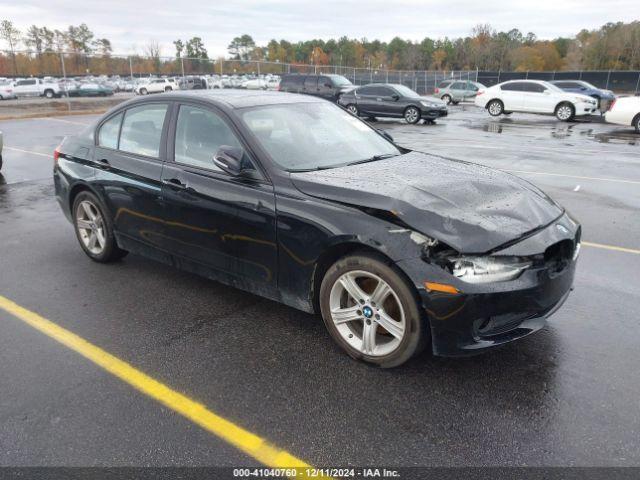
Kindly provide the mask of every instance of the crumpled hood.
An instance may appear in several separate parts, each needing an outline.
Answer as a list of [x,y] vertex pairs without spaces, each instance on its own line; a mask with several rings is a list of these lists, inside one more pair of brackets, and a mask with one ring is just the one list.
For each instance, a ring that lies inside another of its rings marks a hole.
[[518,177],[479,165],[411,151],[404,155],[374,162],[320,171],[291,173],[291,178],[297,189],[308,195],[342,203],[392,212],[403,222],[418,231],[444,242],[461,253],[484,253],[549,224],[563,213],[563,209],[536,187]]

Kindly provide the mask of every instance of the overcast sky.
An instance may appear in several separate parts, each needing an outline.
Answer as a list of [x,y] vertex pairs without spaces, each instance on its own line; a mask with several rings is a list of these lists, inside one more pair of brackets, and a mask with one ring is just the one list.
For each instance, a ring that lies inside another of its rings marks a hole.
[[172,40],[201,36],[211,57],[226,54],[226,48],[233,37],[245,33],[251,34],[258,44],[265,44],[272,38],[294,41],[315,38],[330,39],[345,35],[354,38],[389,40],[395,36],[415,40],[428,36],[433,38],[466,36],[477,23],[489,23],[498,30],[520,29],[524,33],[531,31],[545,39],[573,35],[583,28],[596,28],[607,22],[640,20],[640,0],[457,0],[453,1],[413,0],[367,0],[361,1],[339,0],[246,0],[242,1],[222,0],[127,0],[8,0],[2,2],[0,18],[12,20],[17,27],[24,30],[33,23],[63,29],[72,24],[87,23],[97,36],[110,38],[116,53],[142,52],[143,46],[150,40],[157,40],[162,46],[162,55],[174,55]]

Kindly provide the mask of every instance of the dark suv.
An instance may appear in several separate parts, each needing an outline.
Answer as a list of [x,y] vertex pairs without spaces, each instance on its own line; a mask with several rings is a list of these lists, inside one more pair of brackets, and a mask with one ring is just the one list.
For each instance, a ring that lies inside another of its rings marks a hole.
[[404,118],[409,124],[416,124],[421,118],[432,124],[437,118],[447,116],[448,111],[444,102],[439,99],[421,96],[410,88],[400,84],[370,84],[358,88],[341,96],[338,103],[354,115],[367,117],[373,119],[377,117],[387,117]]
[[336,103],[341,95],[355,88],[353,84],[344,76],[331,74],[287,74],[282,76],[279,88],[280,91],[295,93],[307,94],[327,99]]

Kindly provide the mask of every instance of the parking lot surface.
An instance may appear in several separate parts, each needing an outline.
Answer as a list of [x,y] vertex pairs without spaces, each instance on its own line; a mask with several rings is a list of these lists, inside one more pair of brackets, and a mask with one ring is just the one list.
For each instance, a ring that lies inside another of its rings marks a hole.
[[[334,346],[319,318],[132,255],[113,265],[94,264],[84,254],[53,196],[51,153],[63,136],[80,131],[97,116],[1,121],[5,145],[0,197],[0,295],[54,322],[251,432],[316,466],[474,466],[487,465],[640,466],[640,377],[637,372],[637,336],[640,293],[640,138],[629,129],[594,121],[562,124],[550,117],[516,115],[494,119],[474,106],[451,107],[450,116],[433,126],[379,120],[374,126],[387,130],[402,146],[511,171],[540,186],[583,223],[583,245],[573,294],[542,332],[484,355],[462,359],[434,358],[427,353],[394,370],[379,370],[351,360]],[[256,460],[124,383],[0,308],[0,423],[0,465],[39,465],[154,466],[257,465]]]

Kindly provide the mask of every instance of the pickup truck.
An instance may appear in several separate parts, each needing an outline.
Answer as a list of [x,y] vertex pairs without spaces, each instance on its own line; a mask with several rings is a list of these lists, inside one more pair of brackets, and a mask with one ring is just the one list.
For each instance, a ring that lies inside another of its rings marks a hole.
[[55,82],[45,81],[43,79],[35,78],[30,78],[26,79],[22,79],[15,82],[13,92],[18,97],[39,96],[43,96],[47,98],[52,98],[61,96],[64,93],[59,84]]

